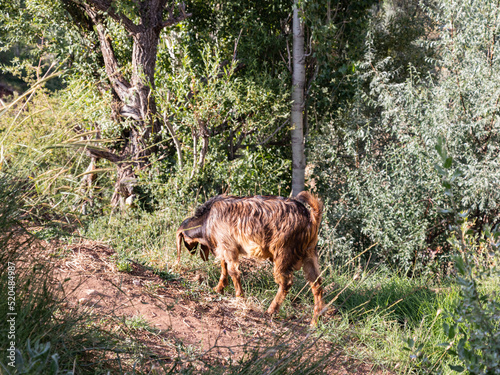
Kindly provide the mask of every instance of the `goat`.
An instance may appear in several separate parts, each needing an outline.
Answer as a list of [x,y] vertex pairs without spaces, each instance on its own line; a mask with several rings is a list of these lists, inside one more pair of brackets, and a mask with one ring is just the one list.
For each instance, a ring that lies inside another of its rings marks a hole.
[[[302,192],[295,198],[285,198],[277,196],[263,196],[241,197],[220,195],[212,198],[196,209],[193,216],[183,221],[176,233],[177,264],[180,260],[182,242],[193,255],[196,251],[197,244],[201,245],[200,255],[206,261],[210,252],[221,259],[221,275],[218,285],[213,289],[218,293],[222,293],[224,288],[228,283],[228,273],[231,277],[235,288],[236,297],[244,297],[240,280],[239,255],[270,260],[274,263],[273,274],[279,289],[268,310],[268,314],[275,314],[280,308],[293,282],[293,271],[302,267],[306,278],[311,286],[314,297],[314,311],[311,325],[316,325],[318,318],[324,309],[322,281],[320,275],[316,248],[323,205],[319,199],[307,192]],[[310,206],[311,212],[306,208],[304,202]]]

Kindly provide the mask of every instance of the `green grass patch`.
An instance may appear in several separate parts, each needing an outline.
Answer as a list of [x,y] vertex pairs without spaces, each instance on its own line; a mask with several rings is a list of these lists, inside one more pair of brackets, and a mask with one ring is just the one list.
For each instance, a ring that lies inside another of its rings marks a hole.
[[[337,268],[322,264],[326,303],[331,304],[331,309],[338,309],[338,313],[333,317],[329,315],[320,324],[318,331],[324,339],[342,348],[346,355],[358,361],[373,363],[405,374],[418,369],[418,363],[405,348],[407,339],[426,343],[426,355],[433,360],[440,361],[438,367],[446,373],[451,373],[447,362],[439,359],[442,351],[434,349],[446,339],[441,326],[447,320],[445,312],[452,310],[459,298],[459,291],[452,281],[443,281],[425,277],[411,278],[376,267],[369,267],[365,269]],[[107,241],[117,250],[120,259],[132,259],[150,267],[158,273],[166,273],[167,277],[180,278],[184,286],[193,292],[191,299],[196,300],[204,293],[213,293],[212,289],[220,278],[220,263],[212,258],[207,262],[203,262],[198,255],[192,256],[184,249],[182,253],[180,274],[170,268],[175,260],[175,232],[179,223],[191,212],[185,208],[159,211],[151,213],[140,210],[130,211],[106,218],[102,217],[88,224],[83,234],[102,241]],[[242,285],[247,296],[257,303],[265,311],[279,288],[272,277],[272,263],[246,266],[242,263]],[[310,288],[301,271],[295,273],[294,283],[280,311],[279,319],[302,318],[307,322],[312,315],[313,299]],[[189,281],[197,272],[206,276],[203,285]],[[231,280],[222,298],[231,298],[235,295]]]

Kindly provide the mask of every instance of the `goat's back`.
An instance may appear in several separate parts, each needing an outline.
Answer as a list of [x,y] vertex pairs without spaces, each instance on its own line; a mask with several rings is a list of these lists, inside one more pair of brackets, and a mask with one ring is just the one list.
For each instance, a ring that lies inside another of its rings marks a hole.
[[302,258],[315,249],[321,212],[319,210],[319,221],[316,208],[321,208],[321,204],[318,199],[307,193],[303,200],[311,206],[313,212],[309,211],[300,200],[272,196],[263,196],[243,197],[221,196],[209,201],[209,210],[203,209],[204,213],[208,214],[206,224],[207,233],[217,251],[232,251],[237,250],[239,254],[266,259],[275,259],[283,250],[297,258]]

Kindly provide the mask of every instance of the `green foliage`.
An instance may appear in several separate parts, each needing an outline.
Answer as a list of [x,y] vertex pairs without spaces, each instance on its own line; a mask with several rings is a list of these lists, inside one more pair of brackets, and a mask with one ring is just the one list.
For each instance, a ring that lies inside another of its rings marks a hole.
[[[50,276],[50,268],[46,262],[31,257],[30,253],[36,248],[32,237],[21,224],[23,206],[19,198],[27,188],[27,184],[20,182],[1,172],[0,180],[0,313],[4,318],[4,324],[0,325],[0,344],[3,349],[1,354],[0,361],[4,373],[11,374],[63,373],[63,369],[70,366],[66,352],[62,362],[58,353],[61,348],[62,332],[66,332],[73,323],[70,319],[65,321],[57,319],[54,314],[59,305]],[[56,343],[57,347],[51,346],[51,342]]]
[[[48,71],[53,64],[59,65],[67,59],[69,55],[81,56],[80,51],[77,47],[80,39],[76,28],[72,27],[71,20],[62,3],[56,0],[42,1],[34,0],[22,1],[14,0],[0,4],[0,52],[4,53],[4,62],[0,67],[0,77],[5,76],[12,81],[12,76],[32,85]],[[47,87],[52,90],[63,88],[64,84],[62,79],[58,78],[48,82]]]
[[208,43],[217,45],[227,56],[236,57],[239,63],[244,64],[248,75],[257,75],[263,70],[269,72],[274,78],[281,77],[284,81],[288,74],[283,56],[287,56],[287,40],[291,34],[289,27],[289,17],[292,7],[292,1],[286,0],[261,1],[257,2],[246,0],[225,2],[193,0],[187,2],[187,7],[194,15],[187,20],[187,44],[192,55],[198,60],[202,50],[197,47]]
[[[177,166],[178,177],[174,177],[174,171],[161,171],[161,166],[156,164],[154,168],[157,172],[150,174],[160,180],[165,173],[164,184],[168,178],[185,178],[184,184],[194,187],[202,186],[206,196],[224,192],[235,194],[246,194],[259,192],[276,193],[287,188],[289,164],[287,150],[282,148],[279,140],[287,135],[288,94],[281,82],[264,71],[252,76],[240,75],[235,72],[237,66],[235,61],[228,63],[218,48],[205,46],[201,52],[202,61],[195,64],[195,59],[181,42],[181,36],[179,40],[171,39],[170,50],[177,58],[180,63],[172,67],[160,55],[157,81],[159,87],[156,91],[160,112],[168,115],[167,120],[172,127],[179,141],[185,166],[183,171]],[[200,162],[203,137],[207,137],[208,147],[204,162]],[[170,139],[171,133],[163,128],[163,136]],[[196,179],[190,182],[183,174],[192,176]]]
[[453,196],[462,179],[460,172],[450,173],[454,159],[448,155],[443,140],[439,139],[435,148],[441,158],[441,163],[435,165],[437,171],[442,178],[442,184],[448,203],[449,209],[442,209],[445,213],[452,212],[455,221],[451,227],[452,231],[449,241],[456,254],[453,258],[456,271],[456,282],[460,289],[460,294],[455,305],[448,309],[448,319],[442,325],[446,340],[437,346],[443,348],[440,357],[434,362],[428,356],[423,348],[431,346],[424,342],[417,343],[414,339],[407,339],[408,349],[413,352],[412,356],[416,359],[419,367],[429,374],[442,373],[443,369],[437,365],[446,356],[456,361],[460,360],[464,366],[452,364],[448,365],[453,371],[462,372],[466,369],[470,374],[487,375],[500,373],[500,301],[497,294],[500,284],[500,270],[498,266],[500,258],[500,232],[497,227],[493,230],[488,226],[482,227],[479,233],[473,230],[473,224],[467,219],[467,212],[461,211]]
[[[378,244],[375,254],[379,260],[407,271],[415,271],[439,259],[435,266],[445,269],[452,249],[446,242],[453,216],[438,212],[445,204],[440,181],[434,170],[434,141],[441,136],[446,144],[448,156],[453,157],[452,175],[460,169],[464,177],[453,191],[457,203],[469,210],[477,228],[498,221],[500,190],[494,188],[498,183],[498,161],[499,121],[497,110],[500,85],[497,73],[499,60],[488,51],[498,48],[498,42],[493,36],[500,10],[489,1],[469,3],[460,1],[442,1],[437,8],[424,7],[425,13],[421,18],[434,27],[428,36],[407,42],[418,46],[405,57],[407,65],[394,66],[396,59],[388,52],[380,53],[375,32],[367,40],[366,55],[358,70],[358,88],[353,103],[336,113],[328,127],[330,132],[317,137],[316,158],[319,187],[335,204],[327,208],[326,226],[333,249],[333,258],[360,251],[374,243]],[[426,62],[435,64],[435,68],[427,73],[416,63],[428,55]]]
[[[457,275],[457,282],[461,291],[459,303],[451,315],[454,321],[453,325],[444,324],[443,328],[451,342],[447,343],[447,347],[452,347],[456,342],[456,350],[448,352],[461,360],[470,374],[484,375],[500,373],[500,301],[497,292],[500,287],[500,270],[498,266],[500,258],[500,235],[499,224],[492,230],[490,226],[486,225],[482,227],[480,232],[476,233],[472,230],[473,224],[468,221],[467,212],[458,212],[457,204],[454,199],[453,186],[459,185],[461,172],[450,175],[445,172],[452,167],[453,159],[446,155],[441,139],[436,148],[442,159],[442,167],[436,166],[438,171],[443,177],[442,183],[445,189],[445,193],[449,198],[451,210],[455,216],[454,231],[449,241],[457,253],[454,259]],[[452,369],[461,372],[458,365]]]
[[289,176],[290,164],[289,160],[277,157],[277,155],[264,148],[260,148],[253,152],[247,149],[242,150],[239,158],[233,161],[226,161],[219,155],[211,155],[204,169],[197,179],[197,185],[203,187],[199,190],[203,195],[204,199],[217,194],[225,193],[235,195],[249,195],[264,194],[287,195],[289,192]]
[[369,0],[352,1],[344,0],[333,2],[329,0],[300,0],[301,6],[304,10],[303,18],[305,26],[306,41],[309,41],[306,64],[308,85],[307,90],[307,106],[309,127],[318,131],[334,112],[343,107],[351,101],[355,91],[355,74],[358,68],[358,62],[363,56],[365,40],[371,15],[381,3],[377,1]]
[[[449,353],[461,360],[468,372],[477,375],[500,374],[500,300],[498,293],[500,286],[500,271],[498,267],[479,265],[475,265],[476,255],[481,250],[489,256],[495,256],[498,264],[500,245],[500,231],[489,232],[487,228],[483,234],[485,237],[480,247],[474,246],[477,242],[478,238],[470,234],[470,225],[464,220],[460,233],[466,253],[456,257],[455,262],[457,270],[457,282],[461,290],[460,302],[452,316],[455,323],[452,327],[445,326],[443,327],[452,343],[456,342],[456,351]],[[461,244],[455,239],[455,247],[462,248]]]

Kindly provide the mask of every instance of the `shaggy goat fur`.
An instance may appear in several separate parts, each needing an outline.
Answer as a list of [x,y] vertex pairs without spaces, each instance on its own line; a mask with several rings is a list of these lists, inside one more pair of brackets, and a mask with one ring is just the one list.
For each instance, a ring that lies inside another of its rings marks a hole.
[[[237,297],[244,296],[240,281],[239,256],[269,259],[274,263],[274,277],[279,286],[278,292],[268,310],[269,314],[277,313],[293,282],[293,271],[303,268],[305,276],[312,288],[315,303],[313,319],[311,323],[315,324],[324,307],[323,296],[316,246],[322,213],[322,204],[319,199],[307,192],[302,192],[295,198],[288,199],[276,196],[257,196],[249,197],[219,196],[212,198],[196,209],[194,216],[183,221],[177,232],[177,249],[179,262],[182,242],[194,254],[198,242],[201,246],[201,256],[206,261],[210,252],[220,258],[222,271],[220,281],[214,289],[221,294],[228,281],[227,276],[230,275],[233,281]],[[310,212],[303,203],[310,205]]]

